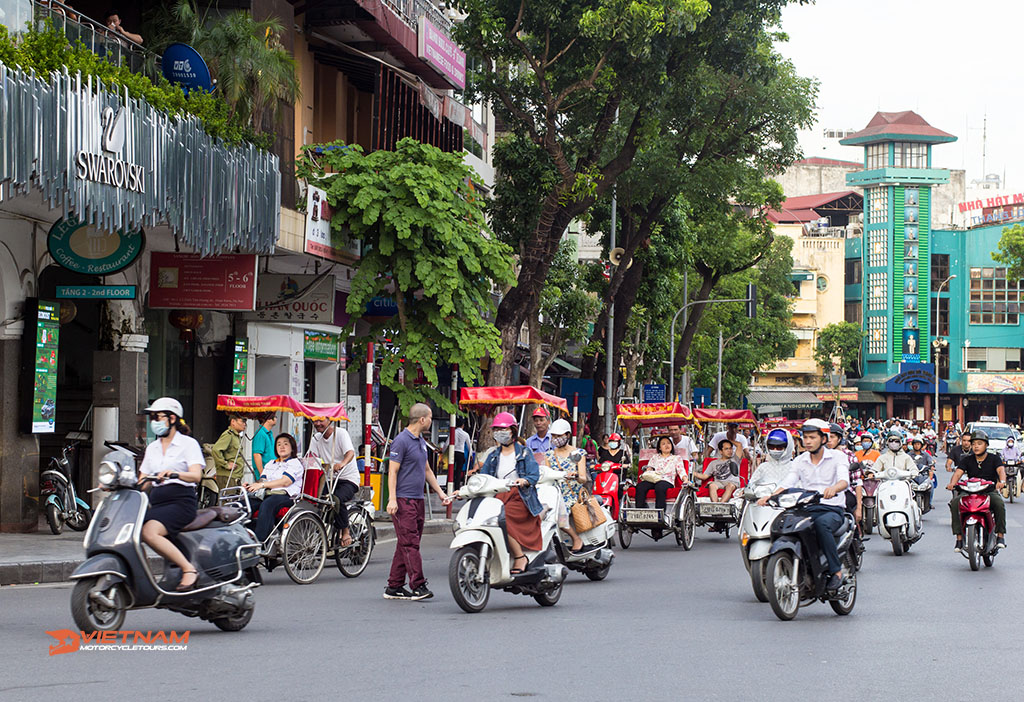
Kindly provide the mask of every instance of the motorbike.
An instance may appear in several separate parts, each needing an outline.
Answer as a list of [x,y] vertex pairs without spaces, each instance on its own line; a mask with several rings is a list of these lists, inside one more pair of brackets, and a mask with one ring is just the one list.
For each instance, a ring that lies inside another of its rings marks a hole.
[[770,497],[769,503],[784,511],[772,522],[770,555],[766,568],[766,581],[769,603],[776,617],[787,622],[795,617],[799,608],[817,601],[828,602],[836,614],[847,615],[854,609],[857,593],[857,570],[852,549],[856,529],[853,517],[844,511],[844,523],[834,532],[843,575],[840,587],[833,592],[825,589],[831,576],[823,552],[819,546],[812,519],[805,508],[820,503],[821,493],[794,488]]
[[63,446],[61,458],[50,457],[49,467],[40,474],[40,496],[47,522],[52,533],[57,536],[62,533],[64,524],[76,531],[83,531],[88,527],[92,513],[90,505],[78,497],[71,472],[69,455],[77,444]]
[[932,480],[927,477],[927,473],[922,473],[912,485],[915,500],[922,515],[931,511],[931,494],[933,487]]
[[873,472],[873,463],[869,461],[863,464],[864,475],[862,489],[862,510],[861,529],[865,535],[871,535],[876,521],[877,502],[876,495],[880,481],[875,476]]
[[[582,573],[591,581],[600,581],[606,578],[610,570],[614,557],[611,545],[617,531],[616,523],[607,507],[599,497],[600,509],[604,516],[603,522],[595,527],[579,534],[585,548],[579,553],[573,553],[562,534],[557,531],[553,543],[558,561],[570,570]],[[564,508],[564,502],[558,485],[542,478],[536,487],[539,500],[545,508],[554,511]]]
[[961,552],[968,560],[972,571],[980,570],[980,561],[984,561],[985,567],[991,567],[998,550],[996,544],[995,519],[991,507],[991,500],[987,493],[994,489],[994,483],[983,479],[973,478],[959,481],[957,488],[965,494],[960,497],[958,506],[963,532],[963,545]]
[[1006,482],[1005,495],[1012,504],[1020,491],[1020,470],[1019,461],[1015,460],[1008,460],[1003,462],[1006,475]]
[[606,461],[595,465],[591,472],[593,483],[592,494],[600,500],[609,511],[614,520],[618,521],[621,496],[621,464]]
[[878,507],[877,518],[879,534],[891,542],[894,555],[900,556],[923,536],[922,521],[922,511],[918,504],[912,485],[917,487],[913,480],[918,475],[917,471],[905,471],[892,466],[885,469],[881,476],[882,480],[876,494]]
[[175,543],[196,567],[199,576],[193,589],[180,593],[174,588],[183,575],[179,567],[167,564],[159,580],[151,570],[141,539],[142,527],[149,500],[141,488],[147,482],[159,482],[149,476],[138,479],[133,453],[118,447],[104,456],[99,469],[99,489],[108,494],[99,506],[84,539],[87,558],[72,574],[71,612],[76,625],[84,632],[120,630],[128,610],[154,607],[209,621],[222,630],[237,631],[245,627],[252,617],[254,608],[253,589],[262,583],[257,568],[260,545],[243,524],[249,513],[247,497],[241,496],[243,507],[222,507],[200,510],[193,521],[174,537]]
[[[541,521],[542,547],[539,551],[524,551],[529,563],[523,573],[511,574],[512,558],[505,535],[504,504],[495,496],[510,490],[516,482],[478,473],[470,477],[457,493],[458,498],[469,501],[459,511],[453,526],[455,533],[449,548],[454,551],[449,566],[449,586],[456,603],[467,613],[478,613],[486,607],[492,588],[533,597],[538,604],[546,607],[555,605],[560,599],[568,568],[559,561],[554,542],[558,540],[557,509],[547,505]],[[542,466],[538,486],[547,485],[554,486],[566,473]]]
[[766,582],[766,570],[771,544],[771,526],[777,516],[783,512],[781,508],[770,505],[761,506],[757,504],[757,500],[770,495],[776,489],[774,484],[760,485],[753,489],[746,488],[743,494],[744,506],[739,527],[741,554],[745,566],[750,576],[755,597],[760,602],[769,602]]

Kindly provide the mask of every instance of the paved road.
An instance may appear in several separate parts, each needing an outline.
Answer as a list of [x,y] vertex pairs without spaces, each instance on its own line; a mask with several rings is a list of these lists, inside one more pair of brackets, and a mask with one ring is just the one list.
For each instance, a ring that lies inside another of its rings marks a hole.
[[648,700],[664,695],[697,700],[847,699],[853,689],[860,700],[905,698],[966,699],[969,679],[973,698],[1020,699],[1020,684],[1014,660],[1020,638],[1019,591],[1024,575],[1024,504],[1008,505],[1010,547],[998,557],[994,568],[971,573],[965,559],[953,553],[944,491],[937,495],[938,508],[926,517],[926,536],[900,559],[877,535],[869,541],[857,605],[851,616],[842,618],[820,603],[802,610],[795,621],[782,623],[753,598],[735,539],[701,533],[693,551],[685,553],[670,538],[657,544],[638,536],[629,550],[619,553],[608,580],[595,584],[573,573],[559,605],[542,609],[531,599],[495,592],[485,613],[467,616],[456,607],[447,588],[447,537],[435,534],[425,540],[425,564],[436,598],[422,603],[384,601],[381,596],[392,544],[382,544],[366,573],[355,581],[328,570],[317,584],[298,588],[277,570],[257,593],[257,612],[250,626],[241,633],[223,633],[207,624],[158,610],[129,613],[125,628],[181,630],[193,624],[187,652],[80,652],[48,658],[49,630],[71,627],[68,586],[6,588],[0,592],[0,700],[61,699],[73,694],[89,699],[145,700],[192,699],[302,700],[335,697],[359,700],[488,700],[530,697],[543,699]]

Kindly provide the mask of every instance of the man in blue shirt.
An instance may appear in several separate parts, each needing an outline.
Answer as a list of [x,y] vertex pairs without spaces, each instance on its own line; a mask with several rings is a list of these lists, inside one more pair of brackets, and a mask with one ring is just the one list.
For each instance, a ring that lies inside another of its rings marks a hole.
[[[420,544],[424,525],[425,507],[424,484],[428,485],[446,506],[452,501],[441,489],[432,470],[428,464],[428,449],[422,433],[429,430],[432,420],[432,412],[428,404],[416,403],[410,408],[408,425],[391,444],[388,479],[389,497],[387,512],[392,518],[397,542],[384,599],[421,600],[430,598],[434,594],[427,588],[420,552]],[[411,592],[404,587],[407,576]]]
[[252,444],[254,479],[258,482],[265,466],[275,459],[275,441],[272,431],[277,422],[275,413],[269,413],[261,417],[260,426],[253,439]]
[[550,438],[548,431],[550,420],[550,416],[546,408],[540,405],[533,413],[533,422],[535,429],[535,433],[526,440],[526,445],[534,454],[541,453],[545,453],[550,450]]

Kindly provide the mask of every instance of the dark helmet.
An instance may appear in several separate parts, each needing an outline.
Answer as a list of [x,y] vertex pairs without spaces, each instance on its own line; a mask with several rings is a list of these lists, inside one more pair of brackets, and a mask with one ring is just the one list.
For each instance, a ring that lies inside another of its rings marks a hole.
[[844,432],[841,426],[837,423],[832,422],[834,423],[830,423],[830,430],[832,434],[837,435],[841,437],[843,436]]
[[989,438],[986,432],[980,429],[972,432],[971,437],[971,441],[979,440],[984,441],[987,445],[989,442]]

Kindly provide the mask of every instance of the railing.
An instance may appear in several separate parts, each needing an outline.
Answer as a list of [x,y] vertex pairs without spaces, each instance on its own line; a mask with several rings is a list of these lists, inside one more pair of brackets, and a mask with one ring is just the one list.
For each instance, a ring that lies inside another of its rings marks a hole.
[[26,0],[26,4],[32,7],[32,21],[34,26],[41,29],[49,19],[57,29],[63,33],[72,44],[80,40],[89,50],[115,64],[124,66],[133,72],[146,74],[153,79],[160,70],[160,58],[122,34],[113,30],[69,6],[55,0]]
[[417,28],[419,16],[425,16],[441,31],[450,37],[455,24],[435,6],[430,0],[382,0],[383,4],[390,8],[411,27]]
[[816,227],[805,225],[803,235],[807,237],[834,238],[858,238],[862,236],[862,227],[859,225],[853,225],[845,227],[839,226],[831,227]]

